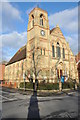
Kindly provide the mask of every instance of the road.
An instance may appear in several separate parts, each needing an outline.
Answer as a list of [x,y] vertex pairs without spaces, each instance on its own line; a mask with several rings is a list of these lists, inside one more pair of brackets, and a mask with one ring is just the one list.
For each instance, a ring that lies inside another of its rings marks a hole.
[[[1,102],[2,104],[2,118],[27,118],[25,119],[30,118],[36,118],[46,120],[49,118],[74,118],[78,117],[78,110],[80,109],[78,109],[80,94],[77,93],[79,92],[74,92],[66,95],[56,96],[39,97],[36,93],[27,93],[27,95],[20,92],[19,91],[7,88],[3,88],[2,93],[0,90],[0,108],[1,106]],[[1,87],[0,89],[1,91]]]

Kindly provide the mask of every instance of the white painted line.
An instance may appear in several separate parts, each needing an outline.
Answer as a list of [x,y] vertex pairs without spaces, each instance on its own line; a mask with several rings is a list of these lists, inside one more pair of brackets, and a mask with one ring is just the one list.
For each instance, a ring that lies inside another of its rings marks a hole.
[[43,98],[44,99],[46,98],[49,99],[47,98],[51,99],[62,98],[66,98],[71,96],[61,96],[55,97],[57,96],[52,96],[50,97],[36,97],[39,98]]
[[17,98],[15,99],[4,100],[0,101],[0,103],[7,102],[7,101],[11,101],[18,100]]
[[78,93],[76,92],[69,92],[71,93],[67,93],[69,94]]
[[8,100],[10,100],[10,99],[1,95],[0,96]]
[[9,93],[10,92],[0,91],[1,92],[5,93]]
[[3,99],[4,98],[9,101],[17,100],[17,98],[11,99],[8,98],[0,95]]
[[0,91],[1,93],[5,93],[13,95],[16,95],[18,93],[13,93],[2,91]]

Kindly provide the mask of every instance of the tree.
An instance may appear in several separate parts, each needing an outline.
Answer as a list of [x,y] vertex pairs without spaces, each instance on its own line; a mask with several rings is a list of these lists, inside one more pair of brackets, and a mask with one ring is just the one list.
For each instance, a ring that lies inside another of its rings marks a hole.
[[39,73],[43,70],[40,68],[40,67],[41,53],[39,47],[35,48],[34,46],[32,54],[32,59],[31,66],[28,70],[28,67],[25,73],[25,74],[27,77],[29,81],[33,82],[35,92],[37,90],[38,80]]

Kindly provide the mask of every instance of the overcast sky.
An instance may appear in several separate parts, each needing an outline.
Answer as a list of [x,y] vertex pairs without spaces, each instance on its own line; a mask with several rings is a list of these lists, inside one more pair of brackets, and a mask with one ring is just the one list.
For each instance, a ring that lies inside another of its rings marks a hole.
[[[1,20],[0,18],[0,23],[3,22],[0,25],[0,55],[2,51],[3,59],[9,61],[13,55],[17,52],[18,49],[26,44],[27,40],[27,31],[28,17],[28,13],[38,4],[40,8],[47,11],[48,12],[48,16],[50,29],[51,29],[56,26],[57,23],[60,27],[63,33],[65,38],[66,38],[66,41],[68,41],[73,53],[76,55],[78,51],[78,3],[76,2],[66,2],[68,3],[62,2],[55,2],[49,3],[49,2],[44,3],[46,2],[42,3],[40,2],[36,3],[32,2],[34,3],[24,2],[14,2],[8,3],[10,2],[6,2],[2,3],[2,10],[1,7],[1,3],[0,6],[0,15],[2,18]],[[2,39],[2,43],[1,45],[1,41]],[[1,61],[1,57],[0,59]]]

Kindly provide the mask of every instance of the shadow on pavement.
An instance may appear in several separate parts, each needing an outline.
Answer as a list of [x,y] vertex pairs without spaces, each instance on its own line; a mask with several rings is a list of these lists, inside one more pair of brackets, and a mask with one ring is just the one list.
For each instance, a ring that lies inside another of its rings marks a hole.
[[33,92],[33,94],[30,99],[30,102],[28,110],[28,115],[27,120],[32,119],[36,119],[40,120],[39,108],[38,107],[37,93],[38,92]]

